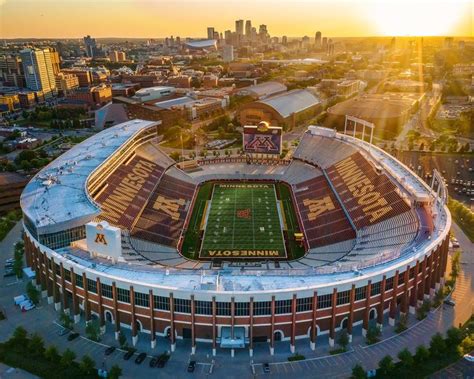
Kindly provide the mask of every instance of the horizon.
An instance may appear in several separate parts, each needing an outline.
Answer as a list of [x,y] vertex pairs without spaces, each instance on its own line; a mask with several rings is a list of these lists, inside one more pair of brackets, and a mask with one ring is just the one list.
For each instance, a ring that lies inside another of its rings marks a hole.
[[[207,26],[213,27],[220,33],[235,29],[235,19],[251,20],[254,27],[267,24],[270,35],[292,37],[313,36],[317,30],[332,38],[367,37],[470,37],[474,36],[473,16],[474,10],[469,0],[457,0],[452,2],[420,0],[358,0],[319,1],[301,0],[293,2],[285,0],[269,1],[231,0],[223,4],[215,0],[198,1],[194,0],[103,0],[100,4],[90,0],[45,0],[41,1],[23,0],[0,0],[1,39],[78,39],[88,34],[98,39],[117,38],[165,38],[172,35],[187,38],[205,38]],[[68,28],[63,30],[66,23]]]

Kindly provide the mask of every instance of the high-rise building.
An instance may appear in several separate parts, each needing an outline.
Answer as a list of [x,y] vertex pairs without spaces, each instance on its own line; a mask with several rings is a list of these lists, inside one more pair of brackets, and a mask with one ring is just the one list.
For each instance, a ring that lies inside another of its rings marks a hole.
[[322,35],[320,31],[317,31],[315,35],[315,42],[316,48],[321,48],[321,41]]
[[232,62],[234,59],[234,47],[231,45],[225,45],[223,48],[223,55],[222,53],[223,61],[226,62]]
[[327,49],[328,41],[327,37],[323,37],[322,40],[322,48],[325,52]]
[[236,34],[240,37],[244,35],[244,20],[236,20],[235,23]]
[[209,40],[214,39],[215,30],[214,27],[207,27],[207,39]]
[[43,91],[45,97],[49,97],[56,92],[56,87],[54,70],[53,65],[52,53],[49,48],[43,49],[33,49],[30,48],[20,51],[25,77],[26,85],[29,89],[36,91]]
[[267,25],[263,24],[262,23],[259,27],[259,36],[262,38],[266,38],[268,35]]
[[16,56],[0,56],[0,82],[7,86],[25,87],[25,82],[23,70],[23,66],[20,57]]
[[252,27],[251,20],[246,20],[245,27],[245,34],[247,38],[251,38],[252,31]]
[[227,44],[231,43],[232,35],[232,34],[231,30],[226,30],[224,33],[224,37],[225,41]]
[[97,49],[96,40],[88,35],[83,38],[85,46],[86,52],[87,57],[94,58],[96,55],[97,57]]

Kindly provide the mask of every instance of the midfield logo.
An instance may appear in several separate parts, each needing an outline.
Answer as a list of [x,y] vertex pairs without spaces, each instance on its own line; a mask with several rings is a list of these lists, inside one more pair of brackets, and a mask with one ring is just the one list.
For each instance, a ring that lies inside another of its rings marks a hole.
[[248,207],[247,209],[237,210],[237,218],[248,219],[252,218],[251,217],[251,211]]
[[101,233],[98,233],[96,234],[95,243],[99,244],[103,244],[103,245],[107,246],[107,242],[105,238],[105,235]]
[[278,150],[278,146],[272,141],[270,136],[255,136],[253,140],[248,143],[245,147],[248,150],[268,150],[266,151]]
[[336,209],[330,197],[326,195],[326,197],[319,199],[315,200],[307,199],[303,200],[304,207],[308,207],[309,211],[308,215],[308,220],[313,221],[320,215],[325,212]]

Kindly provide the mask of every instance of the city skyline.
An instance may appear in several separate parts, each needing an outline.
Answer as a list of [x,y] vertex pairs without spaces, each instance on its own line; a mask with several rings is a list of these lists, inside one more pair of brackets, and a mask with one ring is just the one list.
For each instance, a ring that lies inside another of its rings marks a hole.
[[[300,0],[296,2],[280,1],[232,1],[222,4],[214,0],[196,1],[108,0],[100,2],[69,0],[60,2],[53,0],[34,2],[30,0],[4,0],[0,2],[1,16],[0,38],[81,38],[88,33],[98,38],[116,37],[131,38],[159,38],[169,35],[179,35],[185,37],[206,38],[206,26],[212,26],[219,32],[235,28],[234,22],[239,19],[252,20],[253,25],[267,24],[271,35],[292,37],[313,36],[318,29],[333,37],[394,36],[441,36],[445,35],[469,37],[473,35],[473,10],[469,1],[461,0],[450,2],[429,2],[425,0],[407,1],[339,1],[335,2]],[[68,20],[66,29],[60,19]],[[425,14],[422,20],[417,16]]]

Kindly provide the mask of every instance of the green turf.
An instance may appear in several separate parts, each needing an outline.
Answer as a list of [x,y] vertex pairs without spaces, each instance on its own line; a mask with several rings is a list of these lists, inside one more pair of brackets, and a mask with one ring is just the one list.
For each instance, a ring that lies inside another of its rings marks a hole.
[[215,184],[212,199],[201,251],[204,257],[209,251],[244,250],[278,250],[280,256],[285,257],[285,247],[278,214],[275,189],[273,184],[259,184],[232,183],[228,184]]

